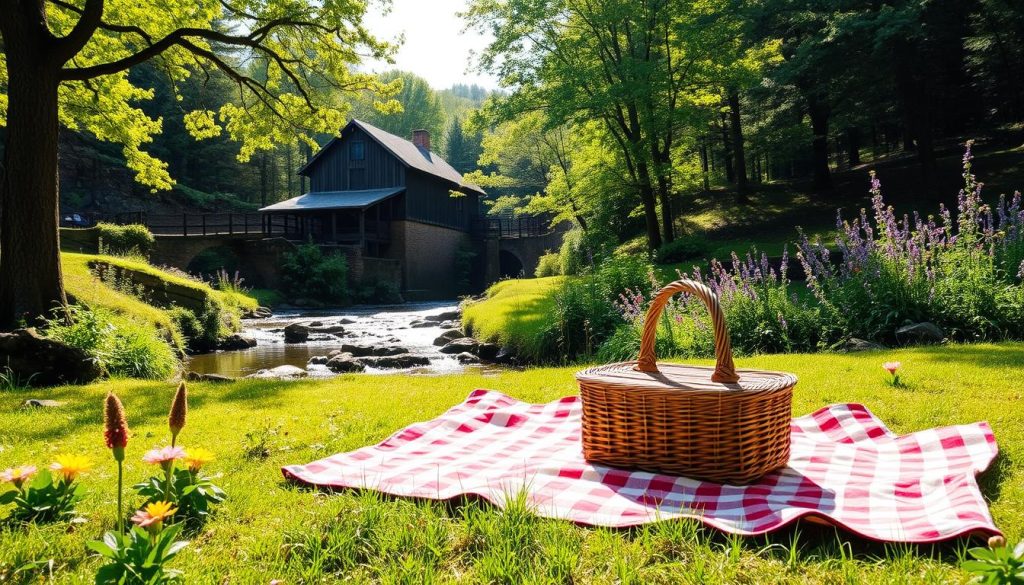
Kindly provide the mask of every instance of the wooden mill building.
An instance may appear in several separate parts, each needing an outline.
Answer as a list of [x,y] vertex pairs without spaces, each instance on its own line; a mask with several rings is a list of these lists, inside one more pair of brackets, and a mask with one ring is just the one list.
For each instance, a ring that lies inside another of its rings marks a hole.
[[391,280],[411,296],[445,296],[457,292],[456,258],[459,248],[471,245],[469,237],[478,222],[480,199],[485,193],[477,186],[463,182],[460,174],[431,149],[429,132],[416,130],[409,141],[360,120],[353,120],[298,171],[309,179],[310,192],[260,209],[266,226],[275,226],[301,240],[337,248],[348,255],[350,270],[357,281]]

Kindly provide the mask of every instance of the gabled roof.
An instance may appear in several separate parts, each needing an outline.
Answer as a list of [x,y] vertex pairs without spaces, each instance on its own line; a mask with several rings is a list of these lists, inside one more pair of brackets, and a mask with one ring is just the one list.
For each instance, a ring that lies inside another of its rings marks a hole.
[[405,191],[404,187],[391,188],[359,190],[312,192],[271,205],[258,210],[262,212],[271,211],[298,211],[352,209],[363,209]]
[[418,147],[409,140],[400,137],[360,120],[353,119],[342,130],[339,137],[335,137],[317,152],[297,173],[308,176],[308,170],[314,165],[321,155],[336,144],[350,127],[357,127],[365,132],[402,162],[405,166],[446,180],[458,187],[476,192],[480,194],[486,194],[479,186],[463,182],[461,174],[452,167],[439,155],[430,150]]

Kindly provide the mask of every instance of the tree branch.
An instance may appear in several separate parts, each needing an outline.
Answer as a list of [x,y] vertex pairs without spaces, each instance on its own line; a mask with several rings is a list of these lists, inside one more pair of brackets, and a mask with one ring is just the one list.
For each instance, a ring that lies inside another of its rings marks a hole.
[[80,10],[80,19],[66,36],[56,39],[54,47],[54,55],[61,64],[65,63],[78,53],[92,37],[101,21],[104,8],[104,0],[86,0],[84,8]]

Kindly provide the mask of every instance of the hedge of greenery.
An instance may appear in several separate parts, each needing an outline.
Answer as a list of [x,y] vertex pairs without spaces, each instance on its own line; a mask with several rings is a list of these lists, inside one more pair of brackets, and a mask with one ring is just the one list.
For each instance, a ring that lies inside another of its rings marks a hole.
[[[677,274],[709,285],[719,296],[729,324],[734,349],[742,354],[824,350],[855,337],[890,345],[902,343],[896,332],[905,325],[928,322],[940,328],[948,340],[959,341],[1024,339],[1024,206],[1019,192],[990,206],[982,200],[982,189],[972,172],[970,144],[963,158],[964,183],[955,212],[941,206],[936,215],[924,217],[917,213],[900,217],[884,201],[878,177],[871,175],[872,208],[851,219],[837,218],[836,254],[820,241],[801,236],[795,251],[806,277],[805,284],[794,284],[787,273],[788,249],[777,267],[755,249],[742,258],[733,252],[729,263],[712,260],[709,269]],[[633,358],[639,347],[639,334],[650,298],[666,282],[643,256],[621,254],[596,262],[579,277],[567,278],[553,294],[532,352],[548,361],[567,361],[594,355],[605,361]],[[698,299],[682,297],[669,304],[659,335],[660,355],[707,356],[714,347],[707,310]]]

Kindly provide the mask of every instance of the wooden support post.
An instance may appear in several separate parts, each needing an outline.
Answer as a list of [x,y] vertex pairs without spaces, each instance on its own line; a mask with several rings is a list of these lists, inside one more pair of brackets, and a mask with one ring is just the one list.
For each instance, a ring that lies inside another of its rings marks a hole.
[[233,214],[229,212],[228,215],[228,221],[229,235],[233,235]]
[[202,214],[201,216],[202,220],[202,233],[204,236],[207,235],[206,220],[206,214]]
[[331,213],[331,237],[332,241],[336,242],[338,241],[337,234],[337,219],[338,213],[335,209]]
[[360,209],[359,222],[359,245],[361,251],[365,245],[365,209]]
[[183,227],[183,235],[186,236],[188,235],[188,221],[187,217],[188,217],[186,213],[182,213]]

